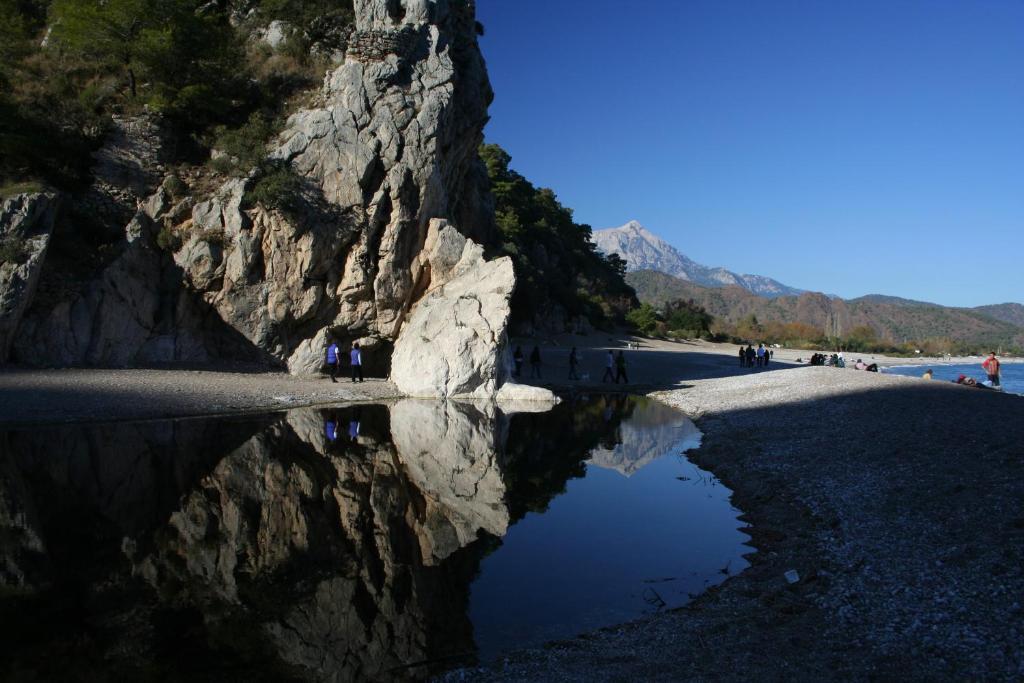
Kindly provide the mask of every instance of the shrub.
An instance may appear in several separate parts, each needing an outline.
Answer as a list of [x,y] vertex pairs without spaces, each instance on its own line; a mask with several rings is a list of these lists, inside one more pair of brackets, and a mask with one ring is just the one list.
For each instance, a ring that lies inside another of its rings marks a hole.
[[162,249],[169,252],[176,252],[181,248],[182,244],[181,238],[171,225],[165,225],[158,233],[156,237],[157,245]]
[[242,209],[250,209],[258,204],[270,210],[277,210],[287,214],[298,214],[304,205],[302,180],[287,162],[276,160],[268,160],[261,165],[254,182],[243,198]]
[[45,191],[45,186],[41,183],[34,181],[21,181],[0,185],[0,201],[19,194],[32,193],[39,193]]
[[27,260],[29,253],[25,240],[16,236],[8,236],[0,240],[0,264],[7,263],[20,264]]
[[641,304],[641,306],[630,311],[626,315],[626,320],[636,328],[641,333],[647,335],[653,335],[658,329],[658,318],[654,308],[648,303]]
[[226,235],[224,229],[207,229],[198,233],[197,237],[199,240],[207,242],[212,245],[224,246],[226,242]]
[[210,162],[216,170],[223,172],[233,172],[243,176],[262,163],[266,155],[266,143],[277,133],[278,125],[260,112],[256,112],[240,127],[231,130],[221,125],[215,132],[216,138],[215,147],[225,155]]
[[174,198],[181,198],[188,194],[189,189],[187,184],[176,175],[173,174],[166,177],[162,184],[164,190],[170,194]]

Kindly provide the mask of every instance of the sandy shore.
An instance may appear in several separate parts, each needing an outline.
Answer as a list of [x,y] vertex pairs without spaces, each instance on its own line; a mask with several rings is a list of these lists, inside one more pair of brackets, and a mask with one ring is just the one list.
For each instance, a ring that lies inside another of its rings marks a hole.
[[[687,379],[684,387],[655,394],[696,418],[705,435],[702,447],[690,456],[734,491],[733,503],[744,512],[756,550],[751,567],[682,609],[543,648],[517,653],[493,668],[458,672],[449,677],[491,681],[732,680],[1020,680],[1024,675],[1024,487],[1024,399],[940,382],[848,370],[780,365],[777,370],[733,372],[730,359],[710,354],[691,361],[704,376]],[[791,585],[783,574],[795,569],[801,578]]]
[[[382,400],[400,397],[397,387],[382,378],[368,378],[364,384],[351,384],[346,378],[333,385],[325,378],[296,378],[283,373],[267,372],[132,369],[76,369],[42,370],[7,368],[0,370],[0,424],[131,419],[169,418],[260,411],[312,405]],[[532,378],[529,362],[524,369],[521,381],[547,386],[555,390],[616,389],[637,392],[686,388],[691,380],[762,372],[743,368],[733,359],[737,346],[702,342],[672,342],[617,335],[592,335],[585,337],[567,335],[543,341],[541,378]],[[602,382],[608,349],[626,349],[629,342],[640,346],[626,351],[629,384],[618,385]],[[771,369],[800,367],[796,359],[808,360],[811,351],[776,348]],[[579,349],[581,381],[568,380],[568,352],[574,344]],[[900,364],[922,364],[921,359],[894,359],[874,355],[873,360],[884,367]],[[528,356],[534,340],[516,339]]]
[[0,375],[0,425],[46,422],[68,422],[167,418],[274,410],[318,404],[375,401],[399,397],[400,393],[394,385],[381,379],[368,378],[365,382],[353,384],[346,378],[332,384],[328,378],[316,379],[296,378],[283,373],[132,369],[128,370],[94,369],[28,370],[5,369]]

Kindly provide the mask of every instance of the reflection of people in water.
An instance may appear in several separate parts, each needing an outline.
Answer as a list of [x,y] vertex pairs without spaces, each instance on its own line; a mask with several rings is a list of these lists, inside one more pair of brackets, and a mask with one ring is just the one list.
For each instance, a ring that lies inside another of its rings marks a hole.
[[349,424],[349,439],[354,442],[357,441],[359,435],[361,423],[361,412],[357,407],[353,414]]
[[338,437],[338,423],[337,418],[330,416],[325,421],[325,435],[329,442],[335,442]]

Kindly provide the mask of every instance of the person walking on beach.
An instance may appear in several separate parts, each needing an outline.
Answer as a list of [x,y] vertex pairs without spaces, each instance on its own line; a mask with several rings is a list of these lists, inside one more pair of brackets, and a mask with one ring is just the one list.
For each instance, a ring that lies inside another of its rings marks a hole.
[[569,372],[568,379],[574,379],[578,381],[579,377],[576,371],[578,364],[577,348],[572,346],[569,356]]
[[771,352],[769,348],[765,348],[764,352],[763,361],[764,367],[768,367],[771,356]]
[[524,355],[521,346],[517,346],[513,355],[514,367],[513,376],[520,377],[523,363],[524,361]]
[[759,345],[756,351],[756,359],[757,367],[761,367],[764,363],[765,355],[765,350],[763,344],[759,343]]
[[541,357],[539,347],[535,345],[530,355],[531,369],[531,378],[541,378]]
[[613,351],[609,349],[607,352],[606,365],[605,371],[602,379],[602,383],[609,381],[613,381],[615,377],[613,370],[615,363]]
[[747,367],[754,367],[754,359],[756,354],[751,344],[748,344],[746,351]]
[[746,357],[745,348],[741,345],[738,353],[739,357],[740,367],[745,367],[746,363]]
[[987,359],[982,364],[983,369],[986,371],[990,384],[997,387],[1000,386],[1000,363],[996,356],[995,351],[991,351]]
[[363,382],[362,361],[360,346],[358,342],[355,342],[350,352],[351,370],[352,381],[354,384],[357,380],[361,383]]
[[336,377],[340,367],[340,356],[338,344],[332,339],[327,349],[326,356],[326,363],[330,368],[330,378],[332,382],[337,382]]
[[616,364],[616,368],[615,383],[618,384],[620,376],[624,383],[628,383],[628,378],[626,374],[626,363],[623,351],[620,350],[615,360]]

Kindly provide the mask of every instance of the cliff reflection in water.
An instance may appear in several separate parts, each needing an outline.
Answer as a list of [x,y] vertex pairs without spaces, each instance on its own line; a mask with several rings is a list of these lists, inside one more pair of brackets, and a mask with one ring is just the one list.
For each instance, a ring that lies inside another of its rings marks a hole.
[[170,676],[372,680],[417,677],[447,665],[470,662],[477,649],[469,610],[470,586],[511,525],[529,512],[544,511],[570,479],[582,476],[590,453],[616,452],[621,423],[635,409],[635,399],[597,398],[543,414],[508,417],[489,406],[412,401],[337,409],[302,409],[268,416],[18,430],[0,434],[0,677],[64,678]]

